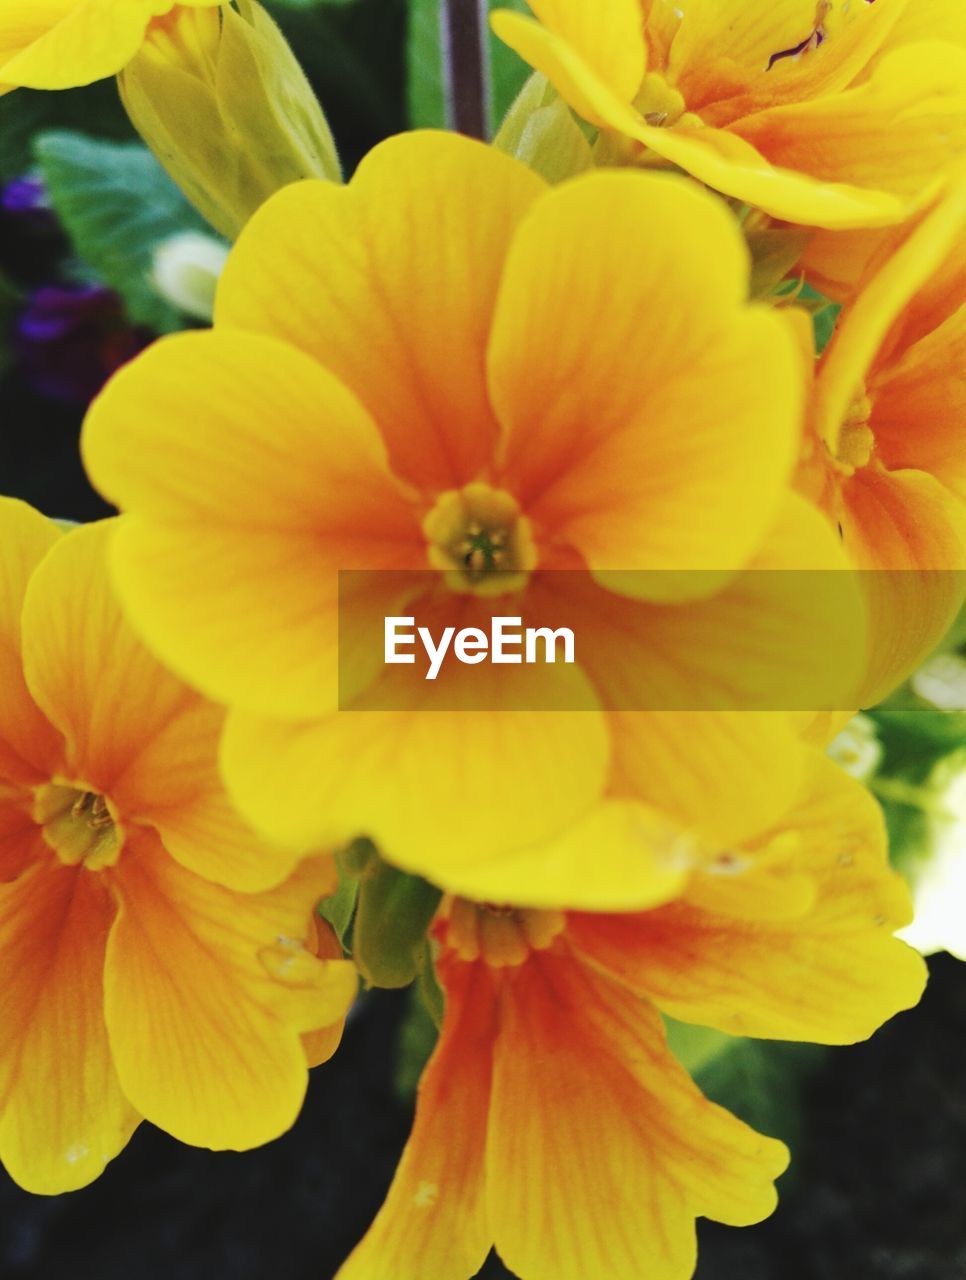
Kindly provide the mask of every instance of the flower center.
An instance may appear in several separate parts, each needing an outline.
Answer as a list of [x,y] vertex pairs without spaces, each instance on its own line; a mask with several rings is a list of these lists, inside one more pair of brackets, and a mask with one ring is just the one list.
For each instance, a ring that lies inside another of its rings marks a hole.
[[633,104],[647,124],[656,127],[669,127],[677,125],[685,127],[699,127],[702,123],[700,117],[686,110],[686,103],[683,95],[666,80],[659,72],[647,72],[640,90]]
[[849,476],[869,463],[875,450],[875,436],[869,425],[872,409],[870,398],[863,392],[853,401],[848,414],[841,426],[834,447],[830,449],[833,462],[842,473]]
[[564,930],[566,922],[563,912],[516,908],[491,904],[479,904],[460,897],[443,906],[446,919],[443,941],[462,960],[469,962],[481,959],[494,968],[514,967],[524,963],[532,951],[546,951]]
[[105,796],[82,786],[74,786],[55,782],[37,788],[34,798],[33,819],[41,826],[44,839],[63,864],[70,866],[84,865],[86,869],[96,871],[115,865],[123,848],[123,835],[113,807]]
[[537,554],[529,523],[510,494],[483,483],[474,483],[457,490],[450,490],[441,495],[423,522],[429,564],[444,572],[446,584],[457,591],[494,595],[522,589],[531,570],[537,565]]

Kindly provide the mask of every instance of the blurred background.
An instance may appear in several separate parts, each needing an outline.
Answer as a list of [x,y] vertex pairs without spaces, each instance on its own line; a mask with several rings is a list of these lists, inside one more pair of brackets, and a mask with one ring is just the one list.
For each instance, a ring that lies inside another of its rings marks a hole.
[[[0,1280],[159,1278],[238,1280],[328,1280],[371,1220],[387,1188],[410,1125],[414,1082],[429,1043],[407,993],[371,993],[356,1008],[336,1059],[314,1072],[306,1107],[292,1134],[245,1156],[186,1149],[145,1124],[94,1187],[56,1200],[27,1196],[0,1173]],[[791,1142],[797,1159],[782,1183],[782,1205],[769,1223],[740,1232],[703,1224],[698,1280],[961,1280],[966,1270],[966,964],[941,953],[930,960],[931,982],[922,1006],[890,1023],[870,1044],[837,1051],[726,1040],[686,1060],[707,1092],[762,1129]],[[59,95],[19,92],[0,99],[0,487],[54,516],[84,521],[107,511],[87,484],[76,451],[85,406],[111,372],[159,333],[203,321],[158,275],[157,249],[186,232],[206,234],[204,226],[133,137],[112,82]],[[929,946],[966,946],[966,661],[955,636],[935,665],[872,717],[844,750],[886,805],[898,860],[929,899]],[[375,141],[402,128],[443,124],[437,0],[292,0],[270,5],[309,74],[333,127],[347,175]],[[493,117],[498,120],[525,77],[524,69],[507,50],[493,50]],[[509,1275],[493,1257],[480,1275],[495,1280]]]

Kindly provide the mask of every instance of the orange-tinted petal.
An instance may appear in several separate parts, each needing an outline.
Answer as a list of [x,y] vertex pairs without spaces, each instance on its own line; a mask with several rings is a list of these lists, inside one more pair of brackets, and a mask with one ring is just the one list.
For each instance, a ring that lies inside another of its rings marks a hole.
[[484,1169],[491,1072],[497,1005],[489,971],[484,964],[450,963],[440,968],[447,995],[447,1008],[440,1040],[421,1081],[413,1130],[387,1198],[366,1236],[337,1274],[337,1280],[469,1280],[482,1266],[492,1242],[484,1205]]
[[[489,356],[491,392],[505,430],[503,468],[509,487],[534,521],[580,551],[593,570],[738,568],[750,558],[776,514],[797,438],[802,389],[788,331],[774,315],[744,307],[750,263],[735,224],[720,203],[681,179],[633,173],[596,173],[563,185],[540,202],[522,224],[511,247],[496,316]],[[669,572],[649,584],[652,589],[683,583]]]
[[340,1021],[356,986],[349,962],[316,960],[305,947],[313,897],[301,883],[296,894],[235,895],[186,871],[166,855],[154,837],[146,834],[130,839],[117,873],[122,905],[108,945],[105,979],[107,1021],[116,1065],[126,1093],[148,1119],[187,1143],[221,1149],[245,1149],[273,1139],[290,1127],[299,1112],[307,1081],[307,1063],[299,1033],[310,1029],[306,1005],[314,1009],[316,1027]]
[[487,1158],[487,1204],[497,1250],[515,1274],[555,1276],[562,1280],[639,1280],[643,1276],[682,1278],[691,1274],[695,1259],[694,1221],[699,1215],[736,1225],[757,1222],[773,1211],[776,1198],[772,1183],[788,1162],[784,1146],[757,1134],[722,1109],[706,1101],[667,1050],[657,1013],[628,991],[560,951],[536,954],[507,974],[494,1067]]
[[537,176],[498,151],[450,134],[414,133],[383,142],[363,160],[348,188],[322,183],[301,184],[277,194],[249,223],[228,263],[219,288],[215,323],[283,338],[312,355],[353,390],[377,422],[396,472],[421,488],[436,490],[457,487],[476,478],[491,456],[497,428],[487,398],[484,368],[486,341],[507,247],[518,221],[545,187]]
[[18,500],[0,496],[0,699],[0,782],[34,783],[54,768],[63,748],[59,736],[34,703],[24,680],[21,639],[21,616],[24,597],[31,574],[61,534],[55,525]]
[[389,473],[382,443],[363,407],[339,382],[295,348],[261,337],[218,331],[180,335],[156,345],[114,378],[88,415],[83,442],[86,463],[96,482],[113,501],[137,513],[118,528],[113,549],[114,578],[132,622],[170,666],[210,697],[284,715],[311,715],[337,704],[338,570],[356,568],[397,568],[416,552],[422,568],[424,551],[418,524],[403,489]]
[[678,1019],[718,1027],[732,1034],[847,1044],[871,1035],[886,1019],[918,1002],[926,976],[920,957],[890,934],[910,919],[909,896],[902,881],[888,867],[882,814],[866,790],[822,757],[815,757],[810,782],[800,802],[762,843],[785,836],[793,869],[813,879],[818,895],[810,909],[798,918],[755,920],[708,913],[684,902],[636,916],[578,916],[569,921],[574,944],[588,959]]
[[78,1188],[93,1181],[126,1144],[140,1119],[121,1091],[110,1052],[103,1010],[103,978],[105,947],[115,907],[105,882],[96,875],[50,862],[33,865],[17,882],[0,886],[0,947],[4,976],[0,994],[0,1016],[4,1030],[0,1059],[0,1158],[15,1181],[34,1193],[55,1194]]

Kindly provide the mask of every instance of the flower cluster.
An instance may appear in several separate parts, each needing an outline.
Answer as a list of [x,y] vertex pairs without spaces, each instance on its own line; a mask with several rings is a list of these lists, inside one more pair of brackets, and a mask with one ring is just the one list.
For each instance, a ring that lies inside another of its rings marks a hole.
[[[0,997],[9,1030],[0,1054],[0,1159],[27,1188],[52,1193],[91,1181],[146,1117],[188,1143],[244,1149],[293,1123],[310,1066],[333,1053],[358,979],[441,994],[440,1038],[423,1076],[412,1136],[383,1209],[340,1280],[470,1280],[493,1246],[523,1280],[688,1280],[698,1216],[745,1226],[769,1214],[788,1152],[704,1097],[667,1046],[662,1016],[740,1036],[850,1044],[920,997],[925,965],[895,933],[912,919],[875,799],[825,753],[845,721],[901,683],[945,635],[962,602],[966,547],[966,249],[966,33],[957,1],[531,0],[534,17],[497,13],[493,28],[537,69],[495,143],[421,130],[382,141],[343,185],[327,126],[289,48],[256,3],[67,0],[27,9],[0,1],[0,85],[57,89],[117,73],[131,118],[194,204],[234,243],[217,289],[213,327],[162,337],[115,373],[89,410],[80,444],[89,479],[120,516],[66,533],[13,499],[0,505]],[[384,618],[415,614],[439,629],[480,628],[496,613],[574,629],[582,643],[575,663],[450,668],[444,706],[372,643]],[[349,904],[341,937],[315,908],[336,890]],[[827,344],[812,323],[820,293],[842,311]]]

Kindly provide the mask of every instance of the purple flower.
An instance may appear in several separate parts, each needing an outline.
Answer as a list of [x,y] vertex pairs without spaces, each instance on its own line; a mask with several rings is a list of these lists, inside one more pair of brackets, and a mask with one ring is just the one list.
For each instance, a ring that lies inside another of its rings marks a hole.
[[116,369],[136,355],[153,337],[147,330],[132,327],[126,318],[121,300],[114,292],[101,285],[46,285],[33,292],[14,323],[13,344],[24,378],[33,389],[53,399],[74,404],[87,404]]
[[41,177],[36,174],[28,174],[10,181],[0,189],[0,209],[7,217],[28,230],[46,233],[58,229],[57,218],[51,206],[47,189]]

